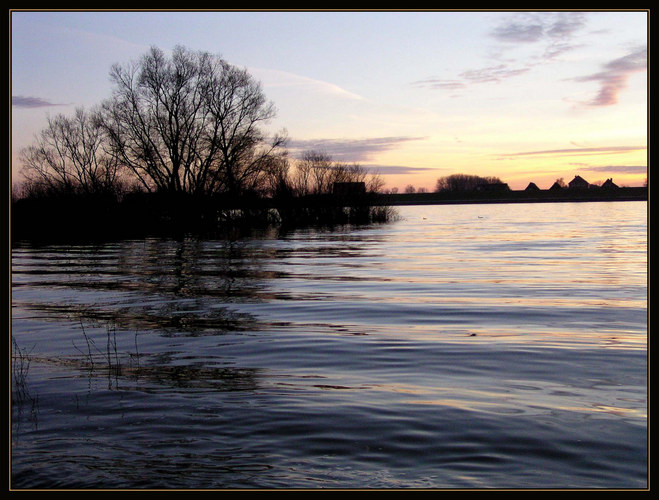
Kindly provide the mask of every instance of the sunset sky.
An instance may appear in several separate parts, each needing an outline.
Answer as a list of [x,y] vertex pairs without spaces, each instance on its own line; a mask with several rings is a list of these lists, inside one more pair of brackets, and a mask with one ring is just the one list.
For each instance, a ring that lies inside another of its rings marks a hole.
[[560,176],[567,182],[577,174],[593,183],[611,178],[618,185],[638,186],[646,182],[648,157],[647,33],[648,11],[534,12],[425,11],[421,12],[179,12],[47,12],[11,11],[12,180],[20,179],[17,151],[33,142],[49,115],[72,114],[76,107],[92,108],[111,95],[110,65],[135,61],[153,45],[169,52],[177,45],[218,54],[236,66],[245,67],[262,84],[265,93],[279,111],[269,128],[274,132],[287,129],[291,155],[310,148],[329,153],[336,160],[358,163],[380,173],[389,188],[409,185],[433,190],[438,177],[459,173],[499,177],[514,189],[523,189],[532,181],[545,190]]

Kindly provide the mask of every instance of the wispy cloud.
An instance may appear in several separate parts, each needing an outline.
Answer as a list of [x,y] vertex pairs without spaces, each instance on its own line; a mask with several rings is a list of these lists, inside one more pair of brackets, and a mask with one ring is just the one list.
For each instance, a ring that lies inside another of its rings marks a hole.
[[497,83],[527,73],[538,64],[545,63],[579,46],[579,44],[574,42],[574,38],[586,25],[586,14],[577,12],[537,12],[516,14],[511,17],[506,16],[503,21],[490,32],[490,36],[498,43],[493,48],[497,58],[504,53],[508,56],[511,48],[521,45],[538,47],[540,52],[523,60],[512,63],[508,61],[480,68],[466,70],[459,74],[457,78],[442,78],[419,80],[412,83],[413,86],[452,91],[462,90],[472,84]]
[[621,173],[622,174],[647,174],[647,166],[632,166],[615,165],[611,166],[598,166],[582,167],[581,170],[595,172]]
[[465,89],[471,84],[494,83],[499,83],[506,79],[521,75],[529,71],[531,67],[512,67],[506,64],[500,64],[498,65],[475,69],[467,70],[458,75],[458,79],[428,79],[412,82],[412,86],[438,90],[457,91]]
[[496,27],[492,32],[492,36],[496,39],[505,42],[521,43],[536,42],[542,38],[545,33],[544,25],[534,16],[532,17],[527,17],[521,21],[515,20],[508,21]]
[[522,13],[506,19],[491,32],[491,36],[499,41],[518,44],[519,43],[553,42],[559,39],[563,44],[586,26],[586,14],[578,12],[536,12],[534,13]]
[[12,96],[12,106],[23,108],[38,108],[58,106],[63,104],[53,103],[43,98],[28,96],[22,96],[18,95],[16,96]]
[[586,155],[615,154],[623,153],[633,151],[638,151],[647,149],[647,146],[605,146],[603,147],[589,147],[575,148],[557,149],[520,152],[498,155],[502,157],[539,156],[563,156]]
[[460,76],[465,80],[475,83],[498,82],[508,78],[520,75],[529,71],[529,68],[511,68],[504,64],[473,70],[464,71]]
[[502,49],[508,49],[512,46],[517,46],[521,44],[529,46],[537,46],[541,51],[529,59],[525,64],[527,68],[550,61],[567,52],[581,46],[580,42],[576,41],[578,35],[587,26],[587,14],[579,12],[537,12],[533,13],[522,13],[506,19],[490,33],[493,38],[502,43]]
[[423,172],[429,170],[435,171],[438,169],[431,169],[423,167],[395,166],[391,165],[366,164],[362,165],[362,167],[366,168],[369,172],[376,173],[382,175],[409,175]]
[[457,80],[453,80],[437,79],[430,78],[430,79],[421,80],[412,82],[412,86],[421,87],[425,87],[433,89],[446,90],[454,91],[456,90],[460,90],[466,87],[466,83],[462,81]]
[[360,139],[335,139],[313,140],[292,140],[288,143],[288,147],[295,152],[302,152],[312,150],[320,151],[329,154],[334,160],[344,162],[361,162],[369,159],[374,155],[383,151],[388,151],[408,142],[426,139],[423,137],[409,137],[401,136],[399,137],[384,137]]
[[612,60],[605,64],[602,71],[597,73],[577,78],[576,81],[585,82],[595,81],[600,83],[600,88],[597,95],[587,104],[594,106],[607,106],[617,104],[619,93],[626,88],[630,76],[634,73],[647,70],[647,47],[642,47],[634,50],[624,56]]
[[335,84],[299,75],[284,71],[262,68],[250,68],[250,72],[263,82],[264,88],[288,88],[316,93],[327,94],[339,97],[362,101],[363,97],[347,90]]

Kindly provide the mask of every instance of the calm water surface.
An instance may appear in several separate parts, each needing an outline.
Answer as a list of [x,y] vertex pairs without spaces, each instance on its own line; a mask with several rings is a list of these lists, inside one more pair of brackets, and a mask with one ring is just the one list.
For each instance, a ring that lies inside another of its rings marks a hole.
[[134,240],[95,245],[16,245],[12,251],[12,488],[647,488],[647,202],[400,207],[398,222],[370,227],[260,234],[231,240]]

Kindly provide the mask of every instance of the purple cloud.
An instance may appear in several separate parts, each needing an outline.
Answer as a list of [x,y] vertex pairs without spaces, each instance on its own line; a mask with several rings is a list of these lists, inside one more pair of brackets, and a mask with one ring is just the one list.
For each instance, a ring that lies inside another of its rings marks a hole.
[[526,156],[559,155],[566,155],[570,156],[575,155],[585,155],[608,154],[622,153],[631,151],[635,151],[647,149],[647,146],[606,146],[602,147],[574,148],[521,152],[500,155],[506,157]]
[[555,14],[553,21],[546,29],[546,34],[551,38],[563,38],[570,37],[584,27],[586,23],[584,14],[577,12],[560,12]]
[[626,55],[611,61],[604,65],[603,71],[575,79],[576,81],[585,82],[594,81],[600,83],[600,88],[596,97],[587,104],[593,106],[607,106],[617,104],[619,93],[626,88],[629,77],[634,73],[647,70],[647,48],[643,47],[633,51]]
[[314,150],[323,152],[329,154],[333,160],[341,162],[356,162],[363,161],[371,157],[372,155],[382,151],[390,150],[406,142],[419,140],[423,140],[423,137],[378,137],[380,138],[356,139],[295,140],[291,140],[288,144],[289,148],[293,150],[304,151]]
[[420,80],[412,83],[413,86],[422,87],[428,87],[432,89],[451,90],[461,90],[467,85],[463,82],[455,80],[429,79],[424,80]]
[[511,18],[506,16],[504,21],[490,33],[493,38],[506,44],[506,48],[511,44],[540,44],[543,49],[542,56],[514,66],[503,64],[467,70],[461,73],[458,79],[430,79],[417,81],[412,84],[418,87],[426,87],[431,89],[452,91],[464,89],[470,84],[481,83],[499,83],[504,80],[529,72],[540,61],[548,61],[566,52],[574,49],[577,45],[572,43],[573,36],[586,25],[586,15],[578,12],[536,12],[517,15]]
[[442,90],[455,91],[465,89],[469,84],[490,83],[499,83],[504,80],[510,78],[523,74],[529,71],[530,67],[512,68],[504,64],[465,71],[459,75],[460,80],[426,79],[413,82],[412,85],[418,87],[424,87],[436,90]]
[[582,168],[583,170],[595,172],[611,172],[633,174],[647,174],[647,166],[630,166],[616,165],[614,166],[594,166]]
[[[404,174],[406,175],[418,173],[431,169],[423,167],[416,167],[400,166],[384,165],[368,164],[366,165],[361,165],[365,168],[370,172],[383,175],[399,175]],[[436,168],[431,170],[437,170]]]
[[565,40],[571,37],[585,26],[586,19],[584,13],[576,12],[537,12],[535,13],[526,13],[507,20],[494,29],[491,34],[496,39],[503,42],[520,43],[534,43],[549,39],[558,39]]
[[498,27],[492,32],[492,36],[497,39],[502,41],[518,43],[535,42],[541,39],[544,34],[544,30],[543,25],[537,22],[529,23],[511,22]]
[[460,76],[466,80],[474,83],[499,82],[504,79],[520,75],[529,71],[529,68],[510,68],[503,64],[495,66],[472,70],[464,71]]
[[38,97],[22,96],[12,96],[12,106],[23,108],[37,108],[46,107],[59,106],[60,104],[53,103],[46,100]]

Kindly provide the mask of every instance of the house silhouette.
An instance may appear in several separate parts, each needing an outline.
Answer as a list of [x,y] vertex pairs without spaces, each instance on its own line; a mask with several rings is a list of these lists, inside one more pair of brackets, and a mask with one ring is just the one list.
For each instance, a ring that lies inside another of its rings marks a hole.
[[365,182],[335,182],[333,185],[333,194],[337,196],[358,196],[366,194],[366,187]]
[[617,185],[613,183],[612,178],[609,178],[604,182],[600,188],[603,189],[618,189],[618,187]]
[[591,186],[590,185],[587,181],[578,175],[576,175],[573,180],[568,183],[568,187],[571,189],[587,189]]

